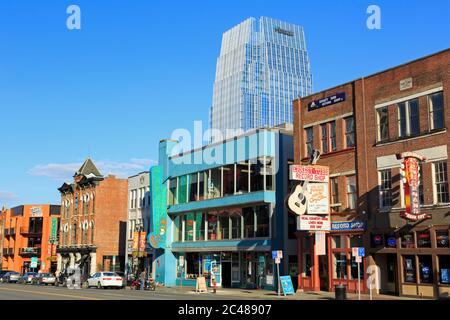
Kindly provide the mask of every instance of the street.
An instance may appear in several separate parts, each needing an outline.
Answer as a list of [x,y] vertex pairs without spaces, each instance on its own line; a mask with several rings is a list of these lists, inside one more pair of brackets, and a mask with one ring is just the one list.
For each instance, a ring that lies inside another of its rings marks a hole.
[[98,289],[94,288],[88,289],[69,289],[65,287],[41,286],[34,285],[12,284],[1,283],[0,286],[0,300],[188,300],[203,300],[222,299],[227,300],[246,299],[240,297],[226,296],[222,295],[218,296],[209,293],[203,294],[197,294],[191,291],[181,292],[174,291],[167,288],[157,288],[155,292],[150,291],[105,289]]

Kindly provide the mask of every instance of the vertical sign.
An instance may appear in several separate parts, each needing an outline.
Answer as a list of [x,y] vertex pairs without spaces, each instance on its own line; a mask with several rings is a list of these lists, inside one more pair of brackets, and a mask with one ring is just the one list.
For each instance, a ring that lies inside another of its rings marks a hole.
[[326,233],[322,231],[318,231],[316,232],[315,233],[316,251],[316,255],[326,255]]

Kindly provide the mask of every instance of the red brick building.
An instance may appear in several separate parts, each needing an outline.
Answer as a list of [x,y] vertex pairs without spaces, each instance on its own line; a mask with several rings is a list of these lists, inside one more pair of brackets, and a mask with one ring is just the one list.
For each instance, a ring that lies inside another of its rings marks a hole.
[[[22,205],[9,209],[2,210],[3,237],[2,244],[2,270],[11,270],[22,273],[29,271],[55,272],[57,268],[56,261],[56,249],[58,241],[58,233],[60,209],[60,205],[54,205],[47,204],[43,205]],[[37,258],[37,265],[32,267],[31,262],[32,258]]]
[[123,265],[125,249],[128,191],[128,183],[126,179],[119,179],[114,176],[103,177],[92,161],[88,158],[75,174],[73,183],[65,183],[58,189],[61,194],[61,214],[60,243],[58,250],[58,271],[62,272],[69,267],[79,267],[83,275],[90,275],[98,271],[123,271]]
[[[371,264],[380,267],[381,292],[401,295],[430,297],[447,296],[450,292],[449,272],[450,266],[449,230],[450,214],[448,159],[450,116],[449,107],[450,77],[450,49],[437,53],[294,101],[294,129],[295,163],[304,163],[310,146],[323,152],[318,164],[330,166],[331,230],[327,237],[327,257],[315,258],[313,238],[306,232],[298,232],[299,256],[299,287],[312,290],[324,289],[333,290],[334,284],[345,283],[350,291],[355,291],[355,264],[350,248],[364,245],[366,252],[363,271]],[[405,193],[400,171],[401,162],[396,155],[403,152],[414,152],[427,159],[421,163],[420,211],[431,215],[429,219],[413,221],[401,217],[405,209]]]

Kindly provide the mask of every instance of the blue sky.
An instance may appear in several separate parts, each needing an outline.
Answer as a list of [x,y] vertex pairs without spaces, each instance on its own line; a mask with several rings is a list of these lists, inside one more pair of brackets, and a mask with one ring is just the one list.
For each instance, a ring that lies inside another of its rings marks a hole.
[[[216,60],[219,53],[222,33],[248,17],[268,16],[304,26],[314,80],[314,92],[448,48],[450,43],[449,1],[354,0],[350,1],[254,0],[165,1],[155,0],[102,1],[71,0],[45,1],[3,0],[0,7],[0,205],[14,206],[23,203],[59,203],[58,188],[64,180],[69,180],[84,158],[90,155],[98,164],[103,174],[114,173],[127,176],[144,170],[157,159],[158,141],[171,135],[175,128],[193,129],[193,121],[202,120],[207,129],[208,108],[211,104]],[[71,3],[81,7],[81,30],[67,30],[66,25],[66,9]],[[371,3],[381,7],[381,30],[369,30],[366,26],[366,9]]]

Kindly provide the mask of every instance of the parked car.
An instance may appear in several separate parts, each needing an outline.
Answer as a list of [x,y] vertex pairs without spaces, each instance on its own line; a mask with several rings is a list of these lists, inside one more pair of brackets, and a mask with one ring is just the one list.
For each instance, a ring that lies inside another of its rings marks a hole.
[[11,270],[0,270],[0,283],[3,282],[3,277],[9,272],[14,272]]
[[89,278],[88,277],[87,283],[87,287],[96,287],[100,289],[103,288],[111,287],[122,288],[123,286],[123,278],[113,272],[97,272]]
[[47,285],[53,285],[53,287],[56,283],[56,278],[53,274],[49,273],[39,273],[38,275],[32,278],[31,283],[31,284],[42,285],[42,284]]
[[17,283],[19,280],[21,276],[20,273],[12,271],[11,272],[7,272],[2,278],[2,282],[11,283]]
[[27,272],[21,276],[18,281],[18,283],[27,284],[31,283],[32,279],[38,275],[38,273],[34,272]]

